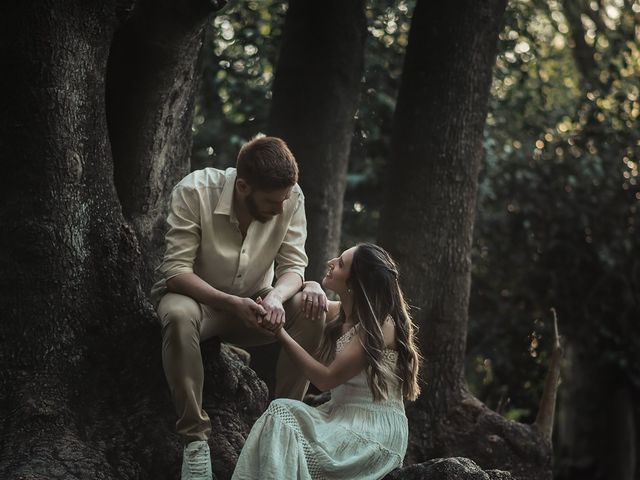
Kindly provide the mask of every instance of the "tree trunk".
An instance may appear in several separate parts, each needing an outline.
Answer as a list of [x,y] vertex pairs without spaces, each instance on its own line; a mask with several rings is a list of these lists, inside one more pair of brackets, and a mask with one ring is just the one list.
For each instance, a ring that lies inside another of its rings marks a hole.
[[[123,210],[134,217],[146,203],[160,210],[168,176],[179,177],[178,166],[187,165],[185,129],[173,126],[190,120],[183,112],[193,101],[184,97],[169,104],[162,116],[155,110],[162,102],[139,104],[140,118],[148,107],[154,120],[140,123],[134,117],[128,126],[144,138],[166,145],[182,145],[172,151],[181,156],[170,165],[151,166],[152,158],[139,158],[136,148],[117,150],[135,166],[134,173],[152,167],[156,175],[122,176],[121,186],[134,179],[137,190],[122,195],[124,208],[116,192],[105,102],[107,59],[123,7],[115,1],[92,2],[74,0],[37,6],[27,2],[9,2],[0,6],[0,56],[8,71],[0,80],[4,93],[0,112],[0,156],[6,163],[0,182],[0,366],[0,417],[3,423],[0,438],[0,478],[157,479],[177,478],[182,447],[172,430],[175,416],[161,368],[159,327],[142,288],[146,275],[137,234],[123,216]],[[215,472],[222,478],[228,477],[247,429],[266,402],[266,390],[253,374],[214,341],[205,347],[208,379],[217,392],[207,392],[206,399],[215,429],[212,439]],[[205,9],[195,0],[180,4],[193,10],[191,35],[174,35],[167,20],[165,33],[195,58]],[[181,81],[166,83],[155,77],[166,99]],[[120,99],[110,91],[111,112],[118,112]],[[135,95],[124,95],[125,102],[136,101]],[[175,16],[177,31],[185,28]],[[163,150],[150,140],[155,152]],[[131,50],[138,51],[133,37]]]
[[188,172],[195,96],[199,75],[197,58],[202,46],[204,27],[207,17],[203,6],[184,5],[168,0],[155,2],[140,0],[131,15],[115,33],[107,68],[107,117],[114,162],[114,180],[125,219],[131,223],[137,235],[145,262],[144,288],[149,289],[152,283],[151,269],[158,264],[164,251],[164,222],[168,195],[174,185]]
[[420,328],[420,344],[426,360],[421,374],[423,391],[417,402],[408,408],[411,436],[408,456],[410,463],[436,457],[463,456],[476,461],[481,467],[508,470],[521,479],[551,478],[551,444],[536,428],[509,422],[483,405],[467,391],[463,370],[467,330],[472,238],[476,201],[477,179],[482,153],[482,138],[498,33],[501,29],[506,0],[429,3],[419,0],[414,12],[395,118],[387,200],[381,216],[379,239],[400,263],[403,284]]
[[366,35],[366,23],[363,0],[345,2],[337,0],[321,3],[298,0],[291,0],[285,23],[282,48],[276,70],[269,133],[284,138],[301,165],[300,184],[305,194],[308,223],[308,234],[306,248],[311,260],[306,275],[309,279],[320,280],[326,269],[326,261],[336,255],[339,247],[344,194],[346,185],[346,175],[364,62],[363,54]]
[[590,352],[584,351],[584,346],[578,345],[571,348],[565,366],[564,376],[567,380],[560,402],[561,412],[558,431],[558,455],[560,459],[557,471],[557,478],[564,480],[576,480],[586,478],[594,480],[634,480],[636,469],[636,441],[634,404],[626,378],[614,369],[599,365],[599,359]]

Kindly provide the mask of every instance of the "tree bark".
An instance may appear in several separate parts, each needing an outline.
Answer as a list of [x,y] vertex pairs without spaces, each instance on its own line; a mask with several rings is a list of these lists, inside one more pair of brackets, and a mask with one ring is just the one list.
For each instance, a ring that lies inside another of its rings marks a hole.
[[270,134],[281,137],[289,144],[300,165],[300,184],[305,194],[308,223],[308,234],[306,248],[311,260],[305,276],[309,279],[320,280],[326,269],[326,261],[336,255],[339,245],[347,168],[364,63],[363,57],[366,34],[366,23],[363,0],[345,2],[336,0],[321,4],[299,0],[291,0],[286,19],[283,37],[283,44],[277,66],[273,89],[273,99],[269,129]]
[[421,374],[423,394],[408,410],[411,436],[408,458],[411,463],[435,457],[464,456],[476,461],[482,468],[497,468],[510,471],[519,479],[551,478],[551,445],[536,428],[509,422],[483,405],[468,392],[463,372],[467,330],[471,264],[471,251],[476,202],[477,178],[482,155],[482,139],[497,42],[506,0],[428,3],[419,0],[414,13],[394,122],[387,200],[381,216],[379,240],[399,262],[404,286],[420,329],[419,338],[425,361]]
[[626,378],[614,369],[602,366],[592,352],[588,352],[580,345],[572,344],[565,367],[564,377],[568,380],[560,398],[560,409],[558,435],[558,454],[560,461],[557,470],[557,477],[566,480],[576,480],[586,478],[597,480],[615,479],[624,480],[634,480],[636,473],[636,446],[637,442],[635,429],[636,421],[631,391]]
[[137,235],[147,271],[143,278],[145,290],[151,287],[153,278],[151,270],[158,263],[164,251],[164,223],[168,194],[177,181],[189,172],[189,164],[195,95],[200,77],[197,59],[201,50],[207,13],[203,2],[194,5],[167,0],[160,1],[140,0],[115,34],[110,51],[107,73],[107,117],[114,162],[114,181],[125,218],[131,223]]
[[542,397],[539,404],[538,411],[534,424],[542,435],[550,442],[552,437],[553,429],[555,421],[555,415],[557,400],[558,386],[560,382],[561,365],[564,355],[564,350],[561,344],[558,328],[557,312],[551,308],[554,322],[554,331],[553,344],[549,364],[549,369],[545,381],[545,385]]
[[[9,2],[0,7],[0,59],[10,72],[0,78],[4,93],[0,112],[0,156],[6,163],[0,182],[0,411],[0,478],[60,478],[69,479],[176,478],[180,467],[181,444],[173,432],[174,413],[161,368],[159,327],[143,288],[145,270],[136,231],[126,220],[116,191],[105,104],[105,80],[108,56],[123,6],[115,1],[92,2],[73,0],[62,2],[49,1],[37,7],[28,2]],[[253,373],[214,341],[204,346],[209,385],[217,388],[205,395],[215,430],[211,439],[216,474],[221,478],[229,477],[245,433],[266,402],[266,390]],[[170,145],[185,145],[183,138],[161,138],[156,129],[168,136],[183,135],[182,129],[151,122],[142,125],[130,124],[142,137]],[[149,196],[157,198],[167,182],[137,176],[142,199],[131,198],[131,205],[142,205]],[[183,116],[179,109],[193,101],[175,101],[165,115],[155,116],[156,121]],[[188,149],[182,148],[181,158],[157,176],[176,175],[176,165],[184,165]],[[193,38],[198,36],[202,21],[193,21]],[[194,2],[195,19],[207,13]],[[177,88],[170,81],[167,90]]]

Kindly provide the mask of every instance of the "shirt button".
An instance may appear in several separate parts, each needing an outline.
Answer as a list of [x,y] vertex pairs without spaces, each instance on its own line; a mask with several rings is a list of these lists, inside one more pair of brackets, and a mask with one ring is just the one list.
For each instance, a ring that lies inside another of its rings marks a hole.
[[243,255],[246,251],[246,249],[242,249],[241,253],[243,253]]
[[240,278],[243,276],[240,274],[236,276],[238,277],[236,278]]

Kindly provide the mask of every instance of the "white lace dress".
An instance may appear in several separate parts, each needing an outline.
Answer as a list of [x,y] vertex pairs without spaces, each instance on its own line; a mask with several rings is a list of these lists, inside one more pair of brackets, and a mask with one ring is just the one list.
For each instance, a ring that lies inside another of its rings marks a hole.
[[[408,426],[399,384],[394,380],[390,385],[388,401],[374,402],[363,371],[345,383],[332,390],[330,401],[318,407],[311,407],[297,400],[279,399],[272,402],[265,413],[257,420],[246,440],[233,475],[232,480],[264,479],[287,480],[380,479],[392,470],[401,466],[408,442]],[[338,339],[336,351],[341,351],[351,340],[356,330],[352,328]],[[384,352],[384,359],[394,368],[397,361],[397,353],[387,348]]]

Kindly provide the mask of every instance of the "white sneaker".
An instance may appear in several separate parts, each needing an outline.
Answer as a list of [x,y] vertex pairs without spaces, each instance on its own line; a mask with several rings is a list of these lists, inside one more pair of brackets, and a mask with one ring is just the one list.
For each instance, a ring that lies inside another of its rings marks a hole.
[[181,480],[212,480],[212,472],[209,445],[206,441],[193,441],[184,447],[182,468],[181,475]]

